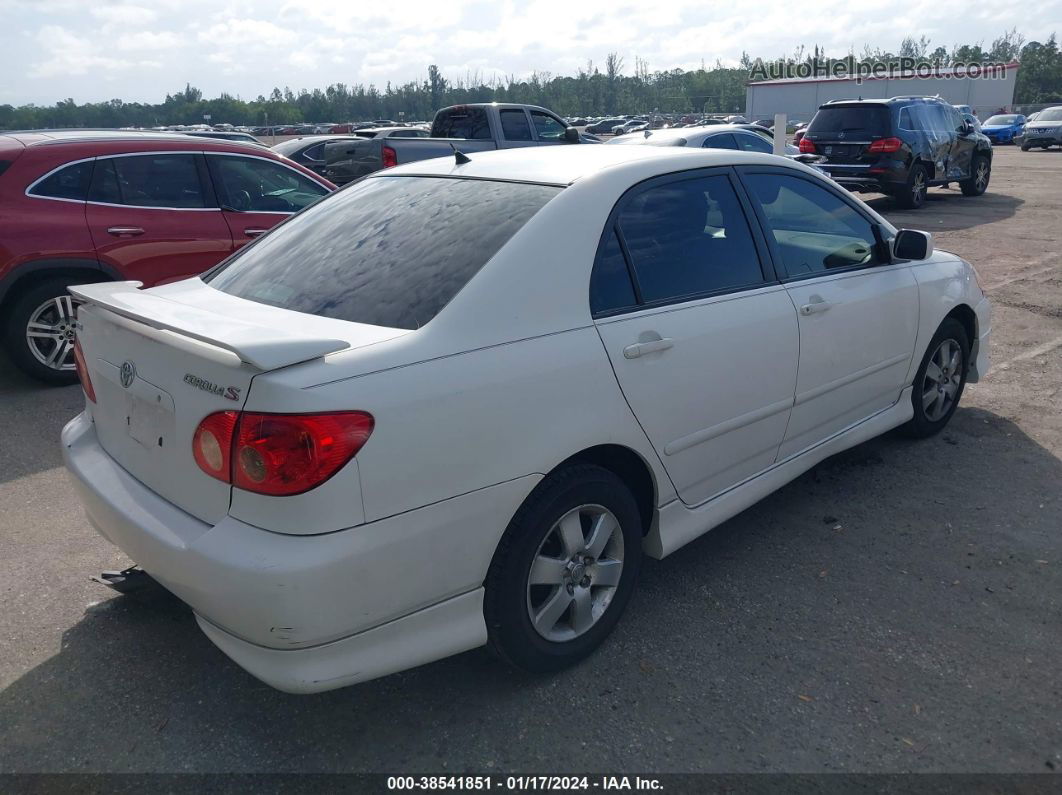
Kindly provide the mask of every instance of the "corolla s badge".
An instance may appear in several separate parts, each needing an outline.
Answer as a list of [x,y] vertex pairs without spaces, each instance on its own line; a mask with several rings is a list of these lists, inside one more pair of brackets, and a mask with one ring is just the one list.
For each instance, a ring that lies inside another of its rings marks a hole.
[[198,389],[235,401],[239,400],[241,388],[232,386],[224,387],[219,386],[201,377],[186,372],[183,379],[184,382]]
[[132,384],[136,376],[136,368],[132,361],[127,360],[120,366],[120,382],[124,388],[129,388]]

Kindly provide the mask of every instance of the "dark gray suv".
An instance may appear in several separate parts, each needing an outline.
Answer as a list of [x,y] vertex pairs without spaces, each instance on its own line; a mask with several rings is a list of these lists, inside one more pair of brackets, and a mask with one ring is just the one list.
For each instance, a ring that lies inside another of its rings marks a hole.
[[828,160],[820,165],[840,184],[854,191],[882,193],[893,196],[902,207],[914,209],[924,204],[928,187],[958,182],[964,195],[975,196],[985,193],[991,176],[992,146],[988,138],[967,121],[957,109],[937,98],[919,97],[895,97],[890,99],[834,101],[821,105],[800,142],[800,152],[824,155]]

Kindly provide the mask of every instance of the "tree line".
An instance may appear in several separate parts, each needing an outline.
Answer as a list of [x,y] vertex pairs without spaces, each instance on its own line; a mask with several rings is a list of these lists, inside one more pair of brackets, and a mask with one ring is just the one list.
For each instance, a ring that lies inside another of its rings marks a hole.
[[[286,87],[248,101],[225,93],[207,100],[199,89],[189,85],[157,104],[112,100],[105,102],[79,104],[68,98],[50,106],[0,104],[0,130],[66,127],[142,127],[199,123],[208,115],[213,123],[260,126],[306,122],[337,122],[379,119],[430,120],[436,110],[447,105],[490,101],[538,104],[566,116],[652,112],[743,112],[745,104],[745,89],[754,60],[744,53],[739,67],[729,67],[719,62],[693,70],[650,71],[647,63],[638,57],[627,71],[624,57],[612,52],[600,66],[590,61],[574,75],[559,76],[537,71],[524,78],[468,74],[462,79],[445,78],[437,65],[429,65],[425,79],[383,86],[337,83],[322,89],[293,91]],[[915,57],[942,65],[1019,61],[1015,104],[1062,103],[1062,53],[1053,33],[1045,42],[1027,41],[1013,29],[986,46],[982,43],[932,48],[928,38],[905,38],[896,53],[865,47],[861,54],[850,53],[839,60],[889,62]],[[820,47],[801,48],[776,60],[789,63],[834,62]]]

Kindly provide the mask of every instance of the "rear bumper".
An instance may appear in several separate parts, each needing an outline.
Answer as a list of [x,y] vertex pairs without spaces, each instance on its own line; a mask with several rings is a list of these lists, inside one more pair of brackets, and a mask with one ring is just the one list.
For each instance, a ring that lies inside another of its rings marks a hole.
[[486,642],[480,590],[496,544],[513,513],[541,477],[528,476],[353,529],[320,535],[284,535],[268,532],[227,516],[214,526],[205,524],[158,496],[119,466],[99,444],[91,419],[82,413],[63,429],[63,457],[89,518],[98,531],[194,610],[206,634],[242,667],[276,687],[294,692],[312,692],[362,681],[473,648]]

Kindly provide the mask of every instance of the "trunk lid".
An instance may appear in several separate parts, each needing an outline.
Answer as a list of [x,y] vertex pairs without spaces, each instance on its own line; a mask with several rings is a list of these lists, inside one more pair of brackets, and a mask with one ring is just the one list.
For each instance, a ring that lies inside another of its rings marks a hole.
[[202,419],[213,412],[242,409],[255,375],[324,356],[329,353],[369,345],[407,332],[312,316],[252,302],[217,291],[195,278],[142,292],[135,281],[70,287],[71,293],[85,303],[79,308],[79,337],[97,401],[88,404],[100,444],[115,461],[154,492],[203,521],[214,525],[229,511],[231,486],[204,473],[192,456],[192,436]]

